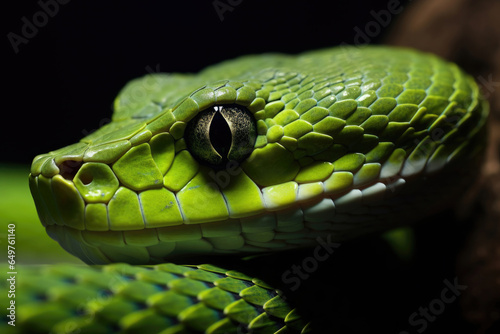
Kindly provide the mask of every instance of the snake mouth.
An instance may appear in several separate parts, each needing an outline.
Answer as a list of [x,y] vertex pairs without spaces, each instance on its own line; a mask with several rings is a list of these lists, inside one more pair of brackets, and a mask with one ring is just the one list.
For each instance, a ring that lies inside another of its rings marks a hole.
[[[374,224],[385,217],[394,216],[398,210],[377,205],[383,198],[391,197],[406,183],[403,178],[397,177],[380,182],[374,182],[358,189],[346,189],[338,193],[321,194],[297,201],[300,189],[294,189],[294,198],[286,205],[249,213],[239,217],[223,217],[202,221],[186,221],[176,196],[161,203],[163,218],[156,223],[147,205],[148,194],[153,195],[148,200],[158,199],[166,190],[161,188],[138,192],[130,190],[118,182],[113,186],[105,167],[94,163],[76,163],[71,161],[64,164],[60,173],[52,177],[40,175],[30,175],[30,186],[42,224],[46,227],[47,233],[67,251],[88,263],[126,262],[139,264],[160,263],[171,258],[212,253],[225,254],[249,254],[306,247],[318,242],[318,237],[336,241],[350,239],[374,229],[386,228],[387,224]],[[100,187],[100,192],[91,189],[104,183],[115,188],[108,191]],[[138,212],[129,211],[134,205],[138,205]],[[140,224],[134,223],[135,215],[140,220]],[[285,188],[276,190],[287,194]]]

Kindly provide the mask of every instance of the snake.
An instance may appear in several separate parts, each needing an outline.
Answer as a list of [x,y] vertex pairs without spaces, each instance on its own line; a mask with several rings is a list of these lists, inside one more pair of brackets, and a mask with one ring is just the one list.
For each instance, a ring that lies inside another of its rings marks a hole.
[[[60,264],[27,267],[16,283],[18,294],[15,326],[9,325],[8,309],[1,328],[6,332],[53,333],[312,333],[315,325],[276,288],[243,267],[231,268],[231,260],[220,266],[216,259],[249,259],[263,264],[267,256],[292,257],[295,249],[312,250],[317,258],[328,256],[338,245],[416,222],[450,205],[476,179],[485,152],[488,106],[473,78],[456,65],[437,56],[412,49],[386,46],[341,46],[291,55],[275,53],[249,55],[212,65],[198,73],[151,73],[129,82],[114,99],[112,120],[76,143],[33,158],[28,184],[41,222],[49,236],[88,265]],[[283,280],[294,281],[300,278],[283,275]],[[272,267],[263,268],[276,276]]]

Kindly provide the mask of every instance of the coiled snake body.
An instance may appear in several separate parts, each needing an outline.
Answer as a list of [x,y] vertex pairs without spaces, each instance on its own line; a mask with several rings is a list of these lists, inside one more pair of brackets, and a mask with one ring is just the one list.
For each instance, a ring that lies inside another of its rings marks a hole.
[[383,47],[343,47],[304,53],[296,56],[276,54],[247,56],[210,67],[198,74],[153,74],[130,82],[115,99],[113,121],[73,145],[34,158],[29,183],[41,221],[50,236],[69,252],[94,267],[53,266],[31,269],[33,279],[23,281],[17,330],[90,333],[139,332],[183,333],[187,332],[230,333],[245,330],[255,333],[309,332],[311,326],[265,282],[242,273],[212,265],[183,266],[167,262],[193,264],[199,256],[232,254],[249,255],[315,246],[319,237],[335,243],[416,221],[452,202],[459,190],[472,182],[484,148],[484,131],[488,110],[474,81],[459,68],[432,55],[411,50]]

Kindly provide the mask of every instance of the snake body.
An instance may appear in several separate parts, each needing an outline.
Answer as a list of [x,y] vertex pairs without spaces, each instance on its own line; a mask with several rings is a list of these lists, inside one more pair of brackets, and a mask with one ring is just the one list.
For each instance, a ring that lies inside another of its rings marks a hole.
[[179,266],[168,261],[191,263],[198,257],[230,254],[249,255],[315,246],[319,239],[341,242],[419,220],[452,202],[464,187],[472,183],[483,153],[488,109],[473,79],[456,66],[435,56],[411,50],[376,46],[332,48],[295,55],[271,54],[246,56],[210,67],[197,74],[151,74],[129,83],[116,98],[112,122],[72,145],[35,157],[29,179],[38,214],[48,234],[70,253],[95,267],[54,266],[30,271],[37,281],[24,281],[23,307],[20,311],[18,330],[43,323],[42,331],[67,332],[137,332],[141,327],[150,332],[175,333],[193,332],[222,333],[249,330],[253,333],[309,332],[308,323],[265,282],[242,273],[212,265]]

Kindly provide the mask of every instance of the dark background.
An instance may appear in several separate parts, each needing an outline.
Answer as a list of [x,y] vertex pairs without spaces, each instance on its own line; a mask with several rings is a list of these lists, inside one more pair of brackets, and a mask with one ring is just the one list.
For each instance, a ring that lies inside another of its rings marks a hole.
[[[2,119],[0,162],[12,162],[29,164],[35,155],[76,142],[85,134],[99,127],[103,119],[111,117],[113,99],[127,81],[148,73],[148,68],[165,72],[196,72],[205,67],[223,60],[250,53],[275,52],[296,53],[307,50],[355,42],[356,35],[355,27],[364,30],[367,23],[374,20],[370,11],[386,10],[389,0],[320,2],[306,1],[279,1],[219,0],[230,7],[219,16],[212,1],[72,1],[58,6],[57,13],[48,19],[26,43],[20,44],[16,54],[8,37],[10,32],[22,37],[23,17],[33,24],[33,17],[42,18],[37,13],[43,10],[37,1],[11,1],[5,4],[3,12],[5,25],[3,36],[5,73],[3,95],[7,102]],[[380,32],[369,38],[370,43],[379,43],[389,29],[381,27]],[[407,1],[401,1],[401,8],[407,9]],[[392,15],[391,24],[397,20],[400,15]],[[42,0],[42,3],[54,3],[56,0]],[[366,42],[358,36],[356,41]]]

